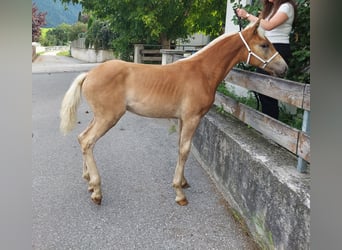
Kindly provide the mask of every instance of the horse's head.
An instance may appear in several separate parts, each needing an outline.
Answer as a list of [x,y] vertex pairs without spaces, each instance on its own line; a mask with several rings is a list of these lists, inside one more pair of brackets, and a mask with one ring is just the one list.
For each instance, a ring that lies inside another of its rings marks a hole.
[[264,34],[264,30],[259,26],[260,22],[260,18],[256,23],[250,25],[243,31],[239,33],[242,40],[245,46],[246,53],[243,53],[246,58],[241,59],[247,62],[246,63],[263,69],[272,75],[277,76],[284,76],[288,68],[287,64],[281,56],[276,50],[270,41],[266,38]]

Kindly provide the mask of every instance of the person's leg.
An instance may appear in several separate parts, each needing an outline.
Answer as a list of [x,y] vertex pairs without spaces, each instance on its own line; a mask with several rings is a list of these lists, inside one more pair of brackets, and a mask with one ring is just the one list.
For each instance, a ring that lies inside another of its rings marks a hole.
[[[279,117],[279,113],[278,100],[268,96],[262,95],[264,94],[257,93],[258,96],[262,107],[262,112],[276,119],[280,118]],[[290,59],[291,55],[290,45],[288,44],[273,44],[276,49],[288,64]],[[256,72],[264,74],[269,75],[267,72],[257,67]]]
[[[259,99],[261,104],[262,110],[263,113],[268,115],[276,119],[278,119],[279,115],[278,100],[268,96],[262,95],[264,94],[257,93]],[[267,72],[257,67],[256,72],[269,75]]]
[[263,95],[259,93],[258,93],[262,108],[262,112],[276,119],[278,119],[279,115],[278,100],[268,96]]

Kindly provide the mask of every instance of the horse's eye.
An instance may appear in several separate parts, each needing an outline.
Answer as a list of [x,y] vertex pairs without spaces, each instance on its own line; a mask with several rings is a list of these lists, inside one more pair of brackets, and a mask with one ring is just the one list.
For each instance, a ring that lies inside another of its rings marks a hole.
[[262,47],[264,49],[268,48],[270,46],[267,44],[261,44],[260,47]]

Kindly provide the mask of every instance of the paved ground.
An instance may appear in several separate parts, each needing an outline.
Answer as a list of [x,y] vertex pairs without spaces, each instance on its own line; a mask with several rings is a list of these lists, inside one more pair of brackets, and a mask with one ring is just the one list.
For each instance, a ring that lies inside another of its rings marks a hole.
[[205,172],[191,154],[186,165],[185,174],[191,187],[185,191],[189,202],[188,206],[180,207],[174,202],[175,194],[171,186],[177,155],[177,133],[173,131],[174,121],[167,120],[144,118],[128,113],[95,146],[95,156],[102,179],[103,200],[100,207],[91,202],[85,181],[81,178],[82,170],[81,154],[76,137],[85,127],[91,118],[88,107],[83,100],[79,112],[79,123],[74,131],[64,137],[59,132],[59,108],[62,97],[73,79],[78,73],[94,66],[69,58],[47,55],[39,57],[32,65],[32,124],[33,129],[32,142],[32,249],[227,249],[236,250],[255,249],[251,240],[233,220],[227,210],[227,205]]

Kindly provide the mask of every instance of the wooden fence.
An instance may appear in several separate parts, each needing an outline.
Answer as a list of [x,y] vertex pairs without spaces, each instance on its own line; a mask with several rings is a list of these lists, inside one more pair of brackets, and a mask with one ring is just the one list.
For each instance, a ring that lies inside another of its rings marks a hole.
[[236,101],[229,97],[219,93],[216,94],[215,105],[222,107],[226,111],[263,134],[299,157],[297,168],[300,172],[306,172],[306,162],[310,162],[311,155],[310,152],[310,136],[308,130],[309,125],[310,103],[310,85],[269,76],[262,75],[257,73],[234,68],[229,73],[226,77],[225,81],[265,95],[270,96],[283,102],[304,110],[304,116],[302,130],[291,127],[256,110]]
[[149,45],[139,44],[135,44],[134,51],[134,62],[137,63],[148,63],[161,64],[162,59],[162,55],[160,51],[161,47],[162,46],[154,45]]
[[[310,117],[310,85],[261,74],[236,68],[233,68],[224,79],[224,81],[244,88],[253,91],[272,97],[280,101],[304,110],[302,130],[299,130],[290,126],[263,113],[237,101],[230,97],[217,92],[216,95],[214,105],[223,108],[223,110],[239,119],[294,154],[298,156],[297,171],[306,173],[308,164],[311,158],[310,147],[309,123]],[[167,63],[183,57],[185,52],[166,50],[163,56],[172,58],[172,60],[165,60]],[[176,58],[174,55],[178,55]]]

